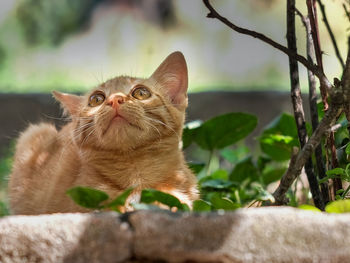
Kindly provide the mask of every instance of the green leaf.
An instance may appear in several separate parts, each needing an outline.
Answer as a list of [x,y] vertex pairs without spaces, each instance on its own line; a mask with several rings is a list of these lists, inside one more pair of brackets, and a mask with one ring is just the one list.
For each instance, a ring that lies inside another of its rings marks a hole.
[[233,203],[230,199],[226,198],[223,198],[217,195],[213,195],[211,199],[210,200],[212,204],[215,209],[233,210],[240,208],[240,205],[236,203]]
[[129,188],[126,190],[121,194],[113,200],[104,206],[104,207],[108,208],[111,207],[124,206],[127,199],[133,190],[133,188]]
[[340,178],[336,175],[329,175],[321,179],[319,179],[318,183],[321,184],[326,182],[330,179],[335,178]]
[[231,188],[234,184],[235,183],[226,180],[218,179],[213,179],[211,180],[207,180],[201,183],[201,188],[210,188],[218,190],[227,190]]
[[0,201],[0,217],[10,215],[9,210],[5,202]]
[[344,189],[340,189],[336,191],[336,194],[339,195],[343,194],[345,191]]
[[300,209],[307,210],[317,212],[321,212],[321,210],[314,206],[306,204],[304,204],[297,207]]
[[193,203],[193,211],[198,212],[211,211],[211,205],[207,202],[203,200],[199,199],[200,200],[195,200]]
[[182,211],[191,211],[190,207],[186,204],[184,203],[182,203]]
[[236,163],[249,153],[249,148],[245,146],[241,147],[240,147],[233,149],[227,149],[229,148],[224,149],[220,152],[221,156],[231,163],[234,164]]
[[205,166],[205,164],[203,163],[188,163],[189,168],[196,174],[197,174],[202,171]]
[[272,203],[275,202],[275,199],[271,193],[266,190],[260,185],[255,185],[254,187],[258,194],[257,195],[255,198],[256,200],[261,201],[271,201]]
[[324,110],[324,106],[322,101],[321,101],[317,103],[318,116],[320,120],[321,119],[323,118],[325,113]]
[[265,169],[266,165],[272,161],[271,158],[264,156],[259,156],[257,162],[258,170],[261,172]]
[[251,157],[249,157],[236,164],[234,168],[229,177],[231,181],[236,182],[241,182],[248,178],[252,181],[258,181],[259,177],[257,168],[254,165]]
[[345,170],[342,168],[334,168],[334,169],[326,171],[326,175],[328,176],[337,175],[346,175]]
[[297,146],[297,142],[295,142],[294,138],[290,136],[286,136],[277,134],[264,134],[259,138],[260,146],[262,151],[269,156],[274,160],[279,161],[284,161],[290,159],[292,151],[292,146]]
[[194,121],[187,123],[186,124],[183,130],[182,141],[182,148],[184,149],[188,147],[193,141],[196,133],[197,128],[200,127],[200,126],[202,122],[197,120],[198,121]]
[[67,191],[66,193],[72,198],[74,202],[83,207],[87,208],[96,209],[100,209],[101,207],[101,202],[102,202],[108,199],[109,197],[105,192],[95,189],[87,187],[83,187],[77,186],[79,187],[74,187],[68,190]]
[[346,154],[350,155],[350,143],[348,143],[345,150]]
[[227,146],[231,145],[240,140],[244,138],[254,130],[257,124],[257,118],[253,115],[242,113],[228,113],[230,114],[221,115],[213,118],[203,123],[196,131],[194,139],[197,144],[202,148],[208,150],[221,149]]
[[331,213],[346,213],[350,212],[350,200],[339,200],[332,202],[328,204],[327,205],[325,209],[326,212]]
[[279,134],[283,135],[290,136],[297,139],[298,133],[297,134],[297,129],[294,117],[290,114],[282,113],[281,115],[276,118],[264,129],[264,133],[273,134]]
[[187,209],[183,205],[179,200],[178,198],[170,194],[166,193],[153,189],[143,189],[141,195],[141,199],[140,201],[147,204],[155,202],[159,202],[170,207],[170,208],[175,207],[182,211]]
[[336,124],[341,126],[337,129],[337,130],[335,134],[335,145],[346,145],[342,143],[344,142],[342,141],[346,141],[346,143],[349,139],[348,124],[348,122],[344,113],[339,117],[339,118]]
[[224,180],[228,180],[228,172],[226,170],[218,169],[220,170],[217,170],[213,173],[210,175],[211,180],[212,179],[217,179]]
[[266,128],[262,134],[259,139],[260,145],[262,151],[269,156],[274,160],[279,161],[284,161],[290,159],[293,146],[299,146],[297,130],[295,122],[294,117],[288,114],[282,114],[277,118]]
[[273,182],[280,180],[283,175],[286,171],[287,169],[286,167],[282,168],[277,168],[269,169],[272,167],[267,167],[269,168],[265,169],[262,175],[262,179],[264,184],[267,185]]

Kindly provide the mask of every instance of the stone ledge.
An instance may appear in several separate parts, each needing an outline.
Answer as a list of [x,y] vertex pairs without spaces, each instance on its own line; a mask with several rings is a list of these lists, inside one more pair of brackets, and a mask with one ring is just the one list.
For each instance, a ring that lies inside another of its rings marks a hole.
[[306,211],[290,208],[269,207],[263,208],[242,209],[232,213],[206,213],[198,214],[140,211],[120,216],[114,213],[66,214],[61,214],[34,216],[11,216],[0,219],[0,262],[159,262],[347,262],[350,257],[350,214],[335,215]]

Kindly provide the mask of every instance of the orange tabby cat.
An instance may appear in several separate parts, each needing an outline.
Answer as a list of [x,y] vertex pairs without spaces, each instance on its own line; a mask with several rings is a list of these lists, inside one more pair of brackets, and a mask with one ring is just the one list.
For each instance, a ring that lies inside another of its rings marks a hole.
[[84,96],[53,92],[54,96],[71,116],[72,121],[58,131],[50,124],[31,125],[20,137],[17,144],[13,168],[9,184],[10,204],[13,214],[34,214],[64,212],[83,212],[87,210],[75,204],[66,194],[67,189],[76,186],[86,186],[106,191],[111,197],[115,197],[131,186],[135,188],[127,202],[130,203],[138,200],[142,189],[151,188],[167,192],[177,196],[181,201],[190,205],[197,196],[196,179],[185,163],[183,153],[179,147],[187,103],[187,67],[183,55],[178,51],[167,57],[149,79],[126,77],[117,77],[102,84]]

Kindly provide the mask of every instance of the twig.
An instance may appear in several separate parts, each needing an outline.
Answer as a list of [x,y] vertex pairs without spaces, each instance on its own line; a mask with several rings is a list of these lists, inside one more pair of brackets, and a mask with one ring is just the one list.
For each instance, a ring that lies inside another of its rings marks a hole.
[[323,21],[326,27],[332,42],[336,55],[341,65],[343,70],[344,70],[345,66],[344,62],[339,50],[335,37],[328,21],[325,10],[325,7],[321,0],[317,0],[317,2],[320,7],[321,13],[322,13]]
[[320,46],[319,36],[317,24],[317,16],[315,7],[314,2],[315,4],[315,0],[307,0],[308,15],[310,20],[311,30],[313,41],[315,49],[315,53],[317,62],[317,64],[322,70],[323,72],[322,54]]
[[286,172],[282,177],[279,186],[273,194],[273,195],[275,199],[275,205],[285,205],[287,202],[285,194],[293,183],[296,178],[291,170],[296,165],[296,161],[298,154],[299,150],[297,146],[292,148],[291,158],[289,164],[289,166]]
[[[342,78],[340,85],[341,85],[343,89],[344,99],[344,103],[343,108],[344,106],[344,112],[347,119],[348,123],[350,123],[350,37],[348,40],[348,52],[347,56],[346,65]],[[350,127],[348,124],[348,131],[350,137]]]
[[[305,118],[301,94],[299,79],[299,74],[297,61],[293,58],[289,57],[290,78],[291,84],[291,91],[292,103],[294,112],[294,116],[296,123],[300,145],[303,147],[307,140],[307,135]],[[296,41],[295,24],[295,0],[287,0],[287,40],[288,48],[296,53],[297,53]],[[313,166],[312,162],[311,155],[309,159],[306,163],[305,168],[305,172],[306,172],[315,206],[324,211],[324,205],[317,180],[313,170]]]
[[322,70],[318,66],[314,64],[309,62],[306,58],[290,50],[286,47],[278,43],[264,35],[258,32],[243,28],[238,26],[234,24],[224,17],[219,14],[212,6],[208,0],[203,0],[203,2],[210,12],[207,15],[208,18],[216,18],[236,32],[250,36],[258,39],[272,46],[281,51],[290,57],[294,58],[315,74],[319,79],[321,84],[329,90],[331,91],[332,85],[327,78]]
[[[346,67],[344,71],[342,79],[342,83],[340,83],[343,88],[344,98],[344,112],[346,117],[348,121],[349,124],[350,122],[350,77],[350,37],[348,40],[348,51],[349,49],[347,56]],[[348,125],[348,132],[350,136],[350,125]]]
[[[333,168],[339,167],[339,164],[336,151],[335,143],[335,139],[334,132],[332,131],[329,136],[328,139],[328,144],[330,148],[331,153],[332,167]],[[338,190],[342,189],[342,183],[341,178],[334,178],[332,179],[333,183],[333,191],[334,197],[335,197]]]
[[[318,28],[317,17],[317,11],[315,3],[316,3],[315,0],[307,0],[308,15],[310,23],[312,36],[314,45],[315,53],[317,64],[319,68],[322,72],[324,72],[323,68],[322,55],[320,44]],[[328,95],[327,89],[329,89],[323,84],[325,83],[320,82],[320,89],[323,103],[325,112],[328,108],[328,103],[327,99]]]
[[350,13],[347,8],[345,4],[343,2],[343,8],[348,19],[350,22]]
[[[316,89],[317,83],[314,75],[309,69],[308,72],[309,96],[309,101],[311,120],[313,132],[316,129],[319,123],[318,117],[317,100],[317,94]],[[309,61],[313,63],[314,57],[314,48],[313,41],[311,33],[311,28],[309,19],[307,16],[303,16],[300,11],[296,9],[296,13],[300,16],[303,24],[304,24],[306,31],[306,36],[307,56]],[[318,175],[320,179],[326,177],[325,170],[324,161],[322,151],[322,147],[319,143],[315,150],[315,156]],[[329,203],[329,194],[328,185],[326,182],[321,184],[321,189],[322,197],[324,204]]]

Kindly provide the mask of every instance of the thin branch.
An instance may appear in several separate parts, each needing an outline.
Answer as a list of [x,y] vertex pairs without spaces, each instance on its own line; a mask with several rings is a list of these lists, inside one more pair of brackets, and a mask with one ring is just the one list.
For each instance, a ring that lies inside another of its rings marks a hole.
[[239,33],[251,36],[260,40],[274,47],[289,56],[294,58],[303,65],[314,73],[319,79],[321,84],[331,91],[332,85],[327,78],[322,70],[318,66],[314,64],[309,62],[306,58],[290,50],[286,47],[278,43],[264,35],[258,32],[243,28],[236,25],[231,22],[226,18],[220,15],[213,7],[208,0],[203,0],[203,2],[210,12],[207,15],[208,18],[215,18],[222,22],[233,30]]
[[[317,105],[317,93],[316,89],[317,85],[315,77],[313,73],[309,70],[307,71],[308,75],[309,95],[309,101],[311,120],[313,132],[316,129],[319,123],[319,119]],[[303,16],[301,12],[296,9],[296,13],[299,15],[306,30],[306,36],[307,56],[309,61],[313,63],[314,57],[314,47],[311,32],[310,20],[307,16]],[[322,151],[322,147],[319,143],[315,150],[315,156],[318,175],[320,179],[326,177],[324,162]],[[321,184],[321,189],[322,197],[324,204],[329,203],[329,194],[328,185],[326,182]]]
[[[330,132],[329,136],[328,137],[328,142],[329,148],[331,152],[332,168],[336,168],[339,167],[339,162],[337,156],[335,144],[335,136],[334,132]],[[334,178],[332,179],[333,183],[333,191],[334,197],[335,197],[338,190],[342,189],[342,183],[341,178]]]
[[350,37],[348,40],[348,51],[347,56],[345,69],[343,72],[343,74],[340,85],[341,85],[343,90],[344,96],[344,102],[346,102],[348,104],[350,101]]
[[[292,150],[291,157],[288,168],[286,172],[282,177],[280,181],[280,185],[279,186],[273,194],[273,195],[275,199],[274,205],[286,205],[288,202],[285,195],[289,188],[293,183],[296,178],[291,170],[296,165],[296,161],[299,151],[298,147],[293,147]],[[270,205],[272,204],[268,203],[266,204]]]
[[347,17],[350,23],[350,13],[345,4],[343,2],[343,8]]
[[317,2],[320,7],[321,13],[322,13],[323,21],[326,27],[332,42],[336,55],[341,65],[343,70],[344,70],[345,66],[344,62],[339,50],[335,37],[328,21],[325,10],[325,7],[321,0],[317,0]]
[[[322,72],[324,72],[323,68],[322,55],[320,44],[319,34],[318,30],[317,13],[316,4],[315,0],[307,0],[308,15],[310,23],[312,36],[315,50],[315,53],[317,64],[319,68]],[[324,111],[328,109],[328,103],[327,98],[328,96],[327,91],[328,87],[325,86],[324,83],[320,82],[320,89],[323,103],[324,107]]]
[[[350,38],[348,41],[348,46],[349,52],[348,50],[346,65],[343,75],[341,85],[343,87],[344,99],[344,112],[346,117],[348,121],[349,124],[350,122]],[[348,124],[348,132],[350,136],[350,127]]]
[[317,16],[315,7],[314,2],[315,4],[315,0],[307,0],[308,15],[310,20],[311,29],[313,41],[315,49],[315,53],[317,62],[317,64],[323,72],[322,52],[321,51],[320,45],[319,34],[317,25]]
[[[294,116],[296,123],[300,145],[303,147],[307,141],[307,137],[306,124],[301,94],[299,79],[298,62],[293,58],[289,57],[290,78],[291,84],[291,93]],[[295,26],[295,0],[287,0],[287,40],[288,48],[296,53],[297,53],[296,39]],[[306,172],[315,206],[324,211],[324,204],[322,198],[317,180],[313,170],[313,166],[312,161],[310,157],[305,166],[305,172]]]

